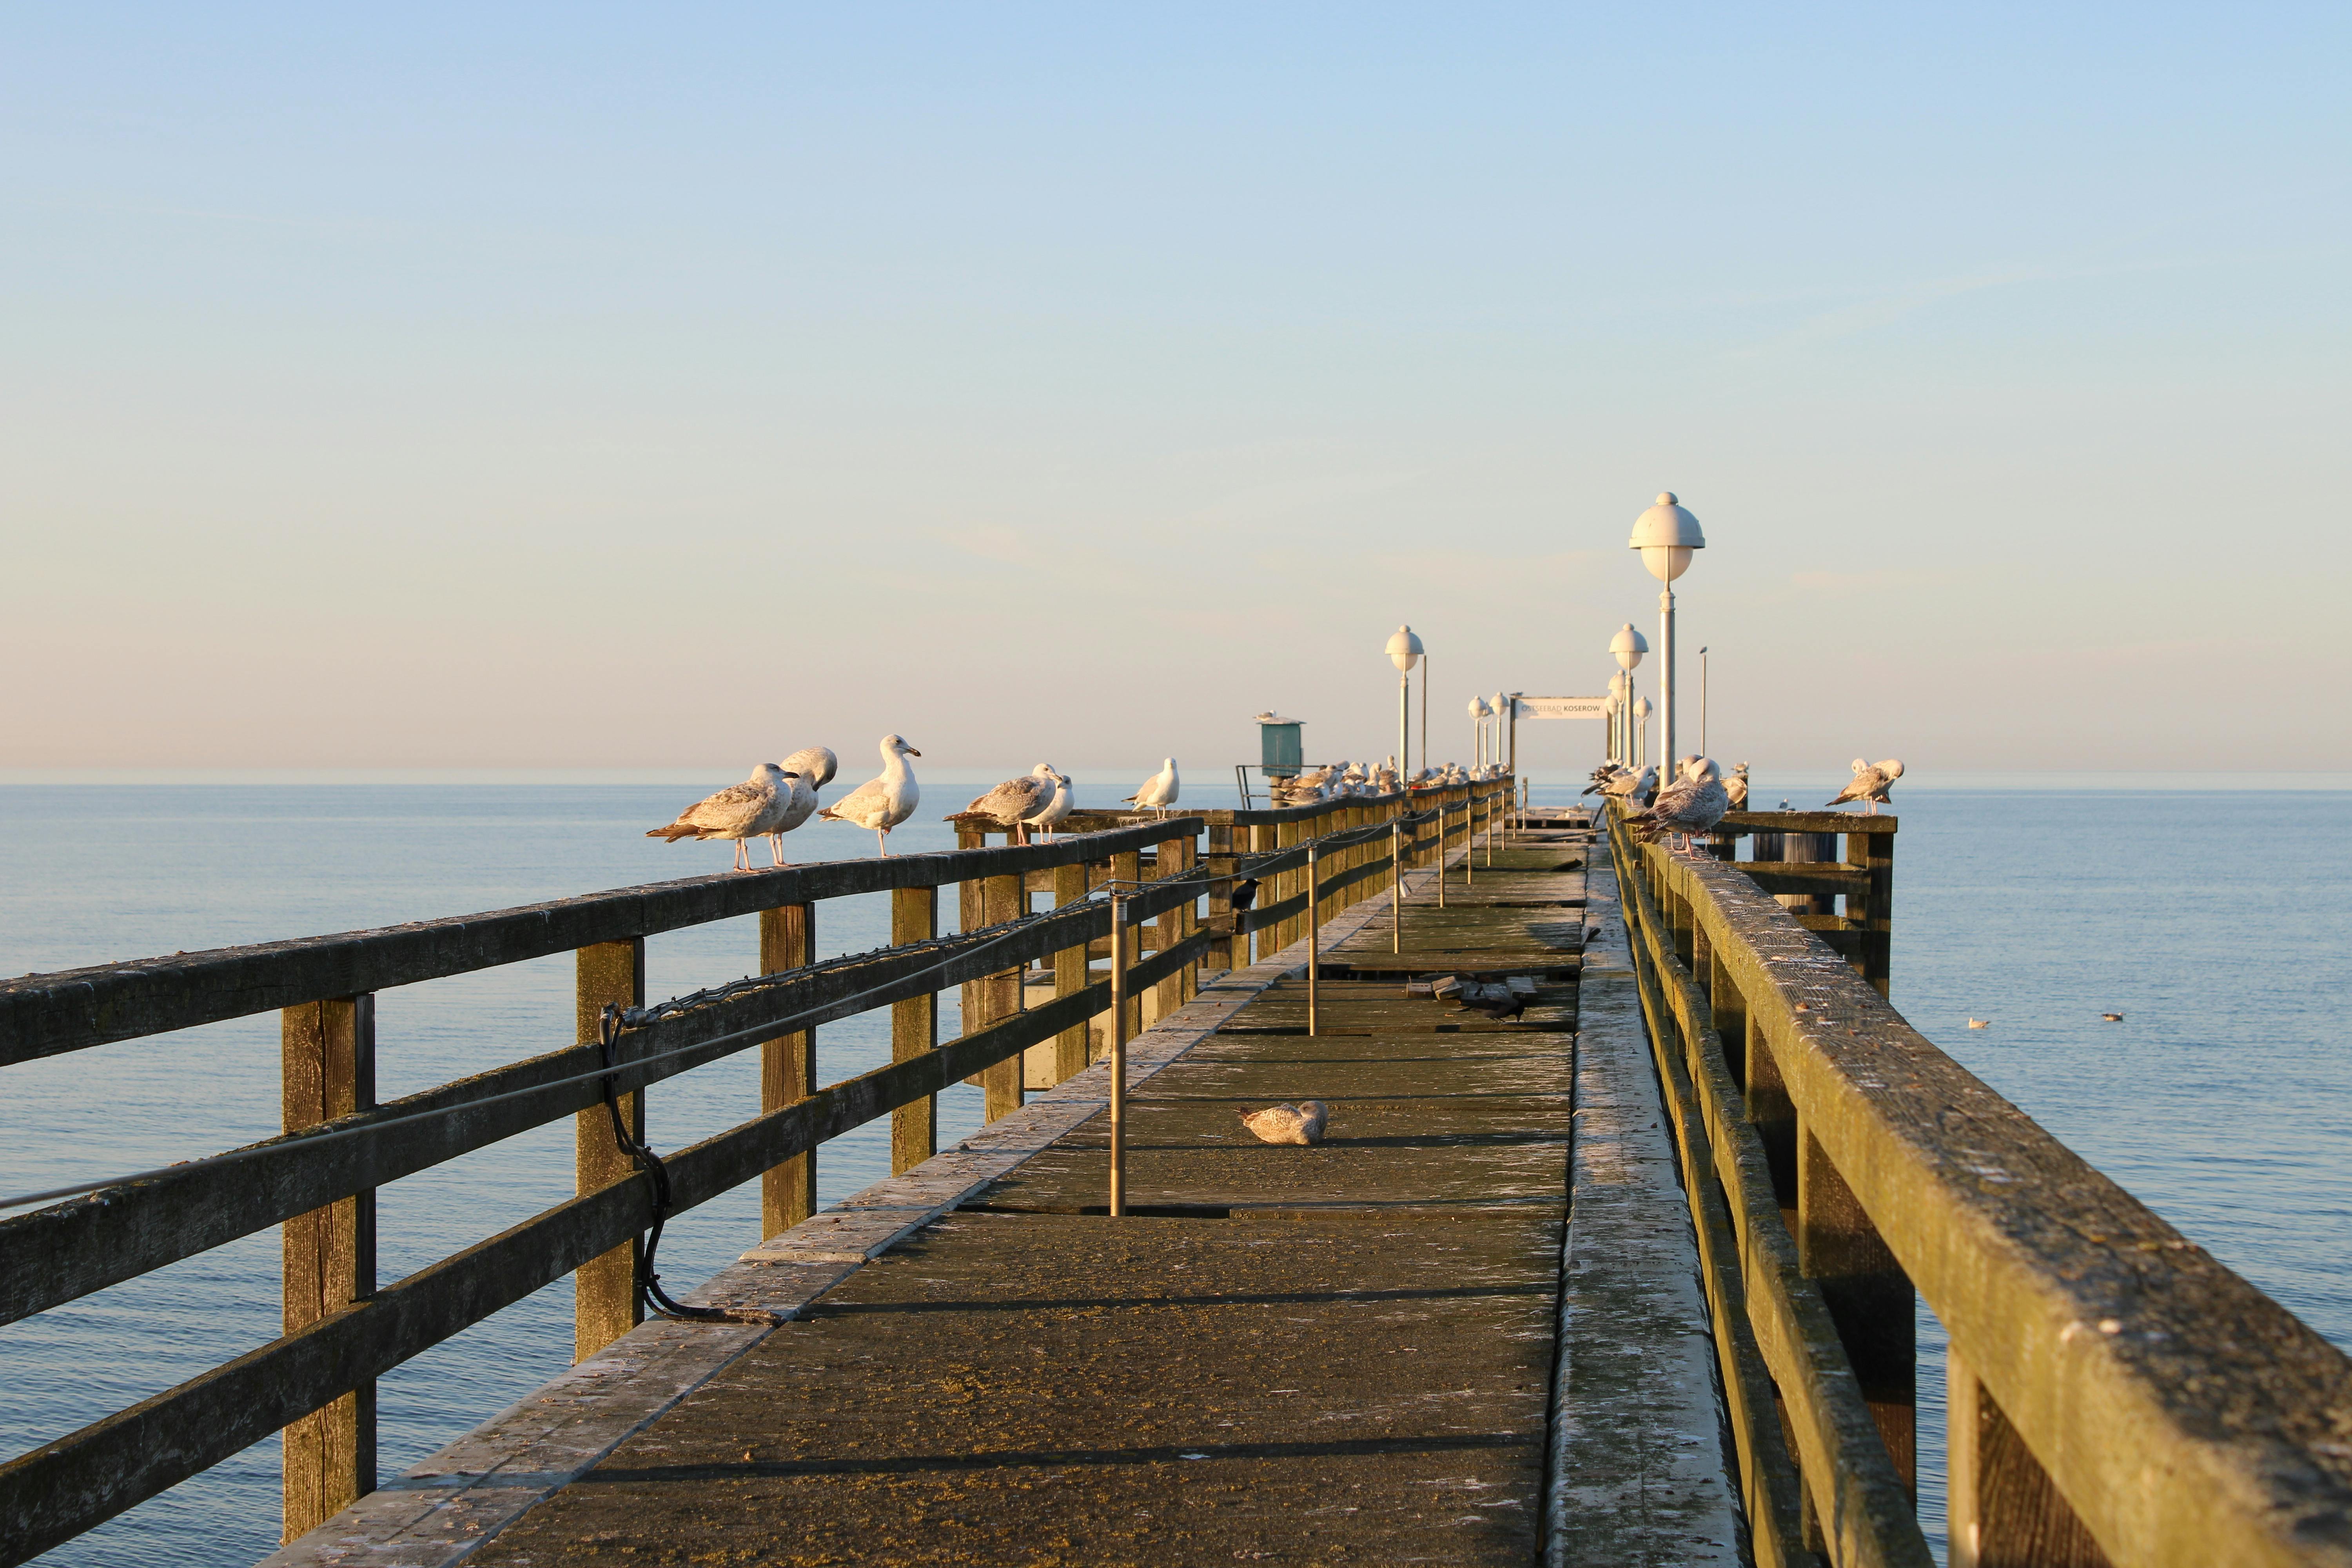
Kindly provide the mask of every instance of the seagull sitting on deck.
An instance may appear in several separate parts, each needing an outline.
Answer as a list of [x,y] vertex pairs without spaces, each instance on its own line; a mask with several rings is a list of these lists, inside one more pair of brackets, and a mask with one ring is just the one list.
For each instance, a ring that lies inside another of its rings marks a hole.
[[1852,763],[1854,779],[1840,795],[1826,805],[1833,806],[1850,801],[1861,800],[1868,803],[1867,813],[1874,816],[1879,803],[1890,803],[1891,784],[1902,776],[1905,768],[1899,760],[1887,759],[1872,765],[1857,757]]
[[824,819],[846,822],[876,831],[882,856],[887,857],[887,832],[908,818],[920,801],[916,779],[904,758],[922,755],[898,734],[885,735],[878,747],[884,763],[881,775],[866,783],[834,805],[817,813]]
[[1001,783],[947,820],[960,822],[974,817],[992,824],[1012,834],[1014,842],[1026,842],[1023,824],[1050,805],[1055,792],[1054,769],[1048,763],[1038,763],[1028,775]]
[[1309,1100],[1293,1105],[1282,1103],[1255,1111],[1238,1112],[1244,1125],[1263,1142],[1280,1145],[1311,1146],[1320,1142],[1328,1121],[1328,1110],[1322,1102]]
[[1179,778],[1177,765],[1172,756],[1163,759],[1163,767],[1143,784],[1135,795],[1123,798],[1141,809],[1155,809],[1164,818],[1168,807],[1175,803],[1179,795]]
[[772,823],[780,817],[782,805],[790,800],[795,780],[773,763],[760,763],[746,781],[714,794],[686,808],[670,825],[647,831],[646,836],[675,842],[682,838],[734,840],[736,870],[751,871],[746,839],[772,832]]

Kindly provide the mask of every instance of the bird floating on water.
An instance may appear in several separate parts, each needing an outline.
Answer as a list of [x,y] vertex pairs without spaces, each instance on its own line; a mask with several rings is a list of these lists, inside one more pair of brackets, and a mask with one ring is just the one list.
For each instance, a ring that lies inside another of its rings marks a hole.
[[2101,1015],[2103,1020],[2110,1022],[2124,1022],[2124,1015],[2116,1012],[2107,1012]]
[[647,831],[646,836],[675,842],[682,838],[734,840],[736,870],[751,871],[746,839],[771,832],[770,825],[780,814],[780,803],[790,799],[794,780],[775,764],[763,763],[743,782],[721,790],[686,808],[670,825]]
[[1161,770],[1145,782],[1135,795],[1123,798],[1139,809],[1155,809],[1164,818],[1168,807],[1175,803],[1179,795],[1179,778],[1177,765],[1172,756],[1164,759]]
[[878,744],[884,770],[879,776],[867,782],[833,805],[817,813],[824,819],[846,822],[876,831],[882,856],[887,857],[887,833],[910,816],[919,803],[919,790],[905,757],[922,755],[897,733],[886,735]]
[[990,822],[1012,834],[1015,842],[1025,842],[1024,823],[1050,805],[1055,794],[1055,773],[1050,764],[1040,763],[1027,775],[1003,782],[970,803],[963,812],[952,815],[948,820],[956,821],[975,817]]
[[1826,805],[1833,806],[1846,802],[1859,800],[1868,802],[1867,813],[1874,816],[1879,804],[1890,802],[1891,785],[1904,773],[1904,764],[1898,760],[1887,759],[1872,765],[1856,757],[1852,763],[1854,778],[1842,793]]
[[1307,1146],[1320,1142],[1328,1120],[1328,1109],[1321,1101],[1308,1100],[1296,1104],[1282,1103],[1255,1111],[1239,1111],[1241,1122],[1259,1140],[1269,1144]]
[[1967,1026],[1971,1029],[1983,1029],[1990,1026],[1991,1019],[1979,1019],[1969,1016],[1967,1019]]

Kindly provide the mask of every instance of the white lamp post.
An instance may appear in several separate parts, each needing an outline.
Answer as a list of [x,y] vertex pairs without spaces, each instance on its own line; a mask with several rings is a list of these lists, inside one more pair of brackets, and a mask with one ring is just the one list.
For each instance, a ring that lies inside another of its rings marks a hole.
[[1467,710],[1474,725],[1474,768],[1485,765],[1485,731],[1484,721],[1488,715],[1489,710],[1484,698],[1475,697],[1469,702]]
[[1504,721],[1507,714],[1508,699],[1506,693],[1498,691],[1490,699],[1490,710],[1493,721],[1490,745],[1490,762],[1499,768],[1503,761]]
[[[1620,666],[1621,674],[1611,689],[1621,693],[1626,705],[1630,705],[1634,690],[1632,673],[1639,665],[1648,650],[1647,642],[1630,622],[1611,639],[1610,651]],[[1622,762],[1631,758],[1633,749],[1629,718],[1626,731],[1620,739],[1618,760]]]
[[1411,772],[1410,752],[1408,748],[1410,707],[1410,676],[1413,666],[1424,657],[1422,641],[1406,624],[1389,638],[1385,650],[1400,675],[1400,748],[1396,757],[1399,774],[1409,777]]
[[1637,728],[1633,766],[1637,769],[1646,765],[1646,724],[1653,709],[1647,698],[1636,698],[1632,705],[1631,711]]
[[1672,759],[1675,746],[1675,612],[1672,582],[1687,569],[1694,552],[1706,546],[1698,519],[1679,505],[1673,492],[1663,492],[1654,504],[1638,516],[1628,545],[1641,552],[1644,566],[1662,582],[1661,599],[1663,666],[1660,677],[1663,759]]

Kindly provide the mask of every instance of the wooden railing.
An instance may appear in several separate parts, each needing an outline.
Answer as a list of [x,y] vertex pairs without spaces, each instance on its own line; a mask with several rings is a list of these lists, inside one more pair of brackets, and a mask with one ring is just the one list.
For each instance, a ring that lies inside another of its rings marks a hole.
[[[393,1367],[560,1278],[575,1273],[575,1355],[592,1355],[640,1321],[639,1239],[656,1216],[651,1184],[615,1142],[607,1084],[639,1137],[646,1087],[752,1047],[762,1053],[761,1115],[666,1157],[673,1214],[761,1179],[764,1238],[814,1212],[816,1148],[856,1126],[891,1116],[893,1172],[905,1172],[935,1152],[935,1095],[961,1079],[981,1081],[990,1121],[1022,1104],[1022,1053],[1055,1040],[1055,1081],[1087,1067],[1089,1021],[1109,1005],[1109,906],[1088,895],[1109,880],[1127,886],[1126,919],[1152,925],[1124,977],[1136,1028],[1187,1000],[1201,975],[1281,949],[1307,929],[1306,842],[1438,813],[1450,845],[1487,825],[1509,784],[1497,784],[1274,810],[1074,822],[1098,829],[1043,845],[986,847],[975,833],[957,850],[695,878],[467,917],[35,975],[0,984],[0,1067],[276,1009],[281,1016],[284,1136],[100,1188],[0,1220],[0,1324],[16,1321],[282,1223],[285,1334],[248,1353],[0,1466],[0,1565],[20,1563],[283,1428],[285,1436],[284,1536],[292,1540],[375,1487],[373,1381]],[[577,956],[575,1044],[379,1105],[373,1089],[379,994],[395,987],[569,952]],[[394,1284],[376,1284],[373,1205],[379,1186],[569,1115],[576,1124],[578,1195]],[[761,982],[638,1015],[617,1035],[609,1068],[600,1032],[606,1007],[643,1008],[646,939],[709,921],[757,916]],[[822,1089],[815,1084],[814,1028],[882,1006],[892,1010],[892,1064]],[[817,963],[814,910],[821,900],[886,892],[892,898],[891,947]],[[1391,839],[1385,832],[1325,856],[1319,879],[1323,919],[1380,889]],[[1265,878],[1256,910],[1236,921],[1223,896],[1236,875]],[[937,992],[961,986],[963,1034],[939,1043]],[[1021,975],[1033,961],[1052,967],[1055,999],[1024,1010]],[[937,936],[939,889],[961,888],[961,934]],[[1415,863],[1440,858],[1440,835],[1415,831],[1402,842]]]
[[[1845,834],[1843,866],[1730,863],[1638,844],[1613,813],[1608,828],[1639,983],[1693,1215],[1758,1563],[1925,1564],[1931,1561],[1914,1512],[1915,1290],[1949,1334],[1948,1500],[1952,1568],[2352,1563],[2352,1361],[2084,1163],[1907,1025],[1884,997],[1894,817],[1755,813],[1726,818],[1723,833]],[[1772,893],[1843,896],[1846,914],[1791,914]]]

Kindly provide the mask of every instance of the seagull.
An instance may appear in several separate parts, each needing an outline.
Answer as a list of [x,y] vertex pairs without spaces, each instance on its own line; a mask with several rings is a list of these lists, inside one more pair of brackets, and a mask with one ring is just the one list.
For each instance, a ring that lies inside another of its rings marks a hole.
[[1651,808],[1633,818],[1638,835],[1647,843],[1679,834],[1686,850],[1692,847],[1692,835],[1712,829],[1729,808],[1729,797],[1721,781],[1720,769],[1710,758],[1689,758],[1689,775],[1658,793]]
[[1029,775],[1003,782],[969,804],[965,811],[949,818],[951,822],[973,816],[990,821],[1012,833],[1015,842],[1025,842],[1022,824],[1051,805],[1055,790],[1054,771],[1049,763],[1039,763]]
[[884,764],[881,775],[863,784],[832,806],[822,809],[817,815],[825,819],[847,822],[877,831],[881,855],[887,856],[887,836],[892,828],[908,819],[920,801],[916,779],[904,758],[922,755],[898,734],[891,732],[881,740],[878,748]]
[[1638,773],[1627,768],[1620,768],[1603,787],[1604,795],[1613,797],[1629,805],[1646,808],[1654,797],[1656,790],[1656,769],[1653,766],[1644,768]]
[[774,864],[782,867],[782,835],[795,830],[815,813],[819,804],[816,792],[835,776],[839,763],[831,749],[820,746],[800,749],[779,764],[788,775],[799,774],[789,799],[780,802],[780,814],[767,834]]
[[2124,1022],[2124,1014],[2114,1012],[2107,1012],[2101,1015],[2103,1020],[2110,1022]]
[[1725,781],[1725,788],[1730,801],[1730,810],[1746,811],[1748,802],[1749,764],[1743,762],[1737,764],[1730,778]]
[[1164,759],[1161,770],[1145,782],[1136,794],[1123,799],[1141,809],[1155,809],[1164,818],[1168,807],[1175,803],[1179,795],[1179,778],[1177,765],[1172,756]]
[[1875,815],[1877,805],[1890,801],[1891,785],[1903,775],[1904,766],[1898,760],[1888,759],[1873,765],[1857,757],[1851,765],[1855,778],[1840,795],[1826,805],[1831,805],[1858,800],[1868,802],[1868,815]]
[[1967,1026],[1971,1029],[1983,1029],[1990,1026],[1991,1020],[1986,1019],[1979,1019],[1969,1016],[1967,1019]]
[[1523,1013],[1528,998],[1514,993],[1501,998],[1491,999],[1464,1000],[1461,1010],[1478,1011],[1498,1021],[1517,1020]]
[[1632,770],[1615,763],[1604,763],[1594,769],[1591,776],[1591,784],[1580,794],[1587,795],[1606,791],[1613,781],[1622,776],[1630,778],[1633,776]]
[[1055,827],[1071,814],[1075,806],[1070,780],[1042,763],[1039,767],[1046,772],[1053,783],[1053,790],[1049,797],[1037,812],[1024,819],[1024,824],[1033,830],[1042,831],[1049,841],[1053,838]]
[[1239,1111],[1240,1121],[1261,1141],[1269,1144],[1309,1146],[1320,1142],[1328,1119],[1328,1110],[1322,1102],[1309,1100],[1294,1106],[1285,1102],[1255,1111]]
[[675,842],[682,838],[735,840],[735,870],[751,871],[745,839],[772,832],[770,823],[777,816],[780,798],[788,799],[794,781],[774,763],[759,763],[746,781],[719,791],[686,808],[671,825],[646,831],[646,836]]

